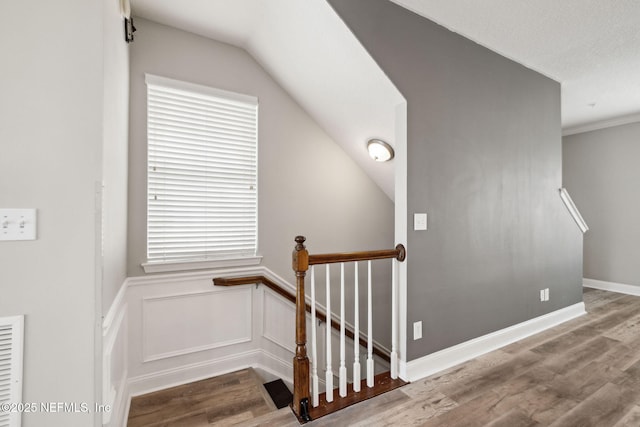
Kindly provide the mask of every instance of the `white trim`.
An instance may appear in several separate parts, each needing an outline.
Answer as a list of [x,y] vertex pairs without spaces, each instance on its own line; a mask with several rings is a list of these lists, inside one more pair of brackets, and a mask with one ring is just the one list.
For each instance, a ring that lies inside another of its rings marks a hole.
[[263,348],[261,358],[261,362],[253,367],[267,372],[281,379],[286,383],[293,384],[293,373],[292,362],[280,358],[271,353],[266,351]]
[[[102,403],[111,407],[111,411],[104,411],[102,421],[103,425],[126,425],[126,418],[124,424],[114,424],[115,420],[121,420],[123,415],[128,414],[127,389],[128,369],[126,365],[117,391],[111,382],[111,368],[112,360],[114,356],[113,351],[115,343],[119,336],[119,334],[127,331],[126,325],[127,307],[126,299],[127,287],[127,280],[125,280],[120,288],[109,309],[103,319],[102,328],[103,347],[102,348],[102,372],[103,378]],[[123,336],[125,348],[124,352],[127,353],[128,343],[128,336]],[[128,354],[122,355],[125,360],[128,360]]]
[[593,279],[583,278],[583,287],[591,288],[626,294],[636,296],[640,296],[640,286],[620,283],[597,280]]
[[266,267],[229,267],[231,268],[200,270],[198,271],[152,275],[129,277],[126,281],[128,287],[143,286],[184,282],[184,281],[211,280],[217,277],[228,277],[250,275],[265,275]]
[[251,366],[258,366],[262,350],[250,350],[250,351],[234,354],[229,356],[207,361],[154,372],[130,378],[128,382],[130,396],[136,396],[172,387],[236,371]]
[[[108,328],[103,327],[103,337],[102,380],[102,403],[112,408],[114,408],[118,392],[122,392],[122,384],[126,383],[127,375],[127,369],[125,368],[121,382],[120,390],[116,390],[111,382],[112,378],[111,366],[112,362],[114,346],[122,327],[126,314],[126,304],[118,310],[114,323],[109,323]],[[112,415],[112,411],[104,411],[102,420],[103,424],[108,425]],[[124,337],[126,343],[127,337]]]
[[260,265],[263,256],[253,256],[251,257],[239,257],[194,261],[159,261],[142,263],[141,265],[146,273],[157,273],[181,271],[208,269],[213,269],[233,267]]
[[165,370],[130,378],[127,389],[129,398],[140,395],[209,378],[226,374],[250,367],[259,369],[281,378],[286,382],[292,383],[292,364],[262,349],[256,349],[208,361]]
[[562,136],[567,136],[575,134],[593,131],[611,127],[640,122],[640,113],[636,113],[632,114],[626,115],[610,119],[602,120],[586,124],[564,128],[562,131]]
[[125,280],[121,286],[112,303],[107,313],[103,318],[102,329],[103,327],[103,336],[107,335],[113,323],[116,318],[126,305],[125,301],[125,297],[127,289],[127,280]]
[[559,192],[561,199],[577,225],[584,235],[589,228],[569,194],[565,187],[559,189]]
[[[262,300],[262,308],[261,306],[262,317],[261,321],[263,326],[261,336],[265,339],[289,353],[293,355],[295,354],[295,348],[294,335],[290,336],[290,342],[286,343],[280,342],[277,337],[273,336],[266,327],[268,325],[267,312],[267,302],[268,298],[272,298],[280,302],[287,304],[287,308],[290,308],[290,302],[277,293],[266,287]],[[295,305],[291,310],[291,315],[295,320]],[[309,314],[307,314],[306,319],[309,320]]]
[[586,314],[584,302],[581,302],[555,311],[503,329],[459,344],[428,355],[401,365],[401,373],[404,373],[408,381],[414,381],[424,378],[512,343],[543,331],[567,321]]
[[118,393],[118,404],[113,409],[112,407],[113,413],[111,416],[111,420],[120,420],[120,422],[115,424],[109,424],[114,427],[127,426],[128,422],[128,417],[130,409],[131,397],[129,385],[129,380],[123,382]]
[[398,308],[398,356],[400,368],[398,373],[402,380],[406,380],[401,368],[407,361],[407,304],[408,300],[407,277],[407,271],[412,251],[408,247],[408,190],[407,141],[407,103],[405,99],[395,107],[395,129],[396,153],[394,161],[395,165],[395,184],[394,191],[395,203],[394,212],[395,216],[394,227],[395,242],[404,244],[407,249],[407,258],[404,262],[398,263]]

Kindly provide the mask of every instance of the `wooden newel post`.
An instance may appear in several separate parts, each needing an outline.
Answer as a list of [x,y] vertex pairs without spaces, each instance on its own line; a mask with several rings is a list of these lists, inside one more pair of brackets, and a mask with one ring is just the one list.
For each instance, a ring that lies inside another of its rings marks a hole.
[[303,236],[297,236],[295,240],[297,244],[292,255],[292,266],[296,276],[296,353],[293,360],[293,375],[294,387],[292,409],[301,421],[309,421],[310,384],[309,373],[309,361],[306,348],[306,305],[304,285],[304,281],[309,265],[309,255],[304,245],[306,238]]

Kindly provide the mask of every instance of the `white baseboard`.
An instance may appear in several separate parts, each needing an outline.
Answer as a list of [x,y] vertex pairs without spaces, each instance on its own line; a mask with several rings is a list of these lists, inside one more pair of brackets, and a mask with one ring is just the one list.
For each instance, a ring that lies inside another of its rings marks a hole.
[[415,381],[429,376],[515,342],[582,315],[586,314],[584,303],[580,302],[553,312],[468,341],[409,362],[400,361],[400,377],[407,381]]
[[584,287],[597,289],[620,293],[636,296],[640,296],[640,286],[603,281],[593,279],[583,278],[583,285]]
[[277,378],[281,379],[288,384],[293,384],[293,357],[289,360],[284,360],[274,355],[263,350],[261,360],[261,362],[255,367],[268,373]]
[[236,371],[241,369],[259,364],[262,354],[262,350],[252,350],[242,353],[235,354],[230,356],[204,362],[191,364],[135,377],[129,379],[128,384],[129,392],[130,396],[136,396],[184,384]]

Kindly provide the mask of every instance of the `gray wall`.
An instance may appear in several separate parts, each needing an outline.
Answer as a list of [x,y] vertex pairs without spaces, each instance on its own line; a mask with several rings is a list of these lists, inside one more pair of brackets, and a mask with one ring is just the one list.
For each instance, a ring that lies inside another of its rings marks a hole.
[[136,42],[131,46],[131,81],[129,217],[129,248],[128,275],[133,276],[144,274],[140,266],[146,255],[146,90],[144,72],[257,96],[259,100],[259,254],[263,255],[263,264],[291,283],[295,281],[291,267],[291,254],[296,234],[307,236],[307,246],[312,253],[389,248],[393,247],[393,203],[379,188],[274,80],[265,71],[247,52],[236,47],[142,19],[137,19]]
[[640,286],[640,264],[637,256],[640,239],[640,170],[638,163],[640,156],[640,122],[563,137],[563,182],[590,228],[585,236],[584,251],[584,277],[599,280]]
[[[36,241],[0,242],[0,316],[25,314],[25,330],[23,402],[85,402],[91,406],[100,402],[101,271],[100,184],[102,180],[105,61],[105,44],[111,44],[103,25],[111,27],[113,14],[105,15],[105,7],[114,12],[119,24],[118,1],[93,2],[70,0],[63,2],[32,1],[2,2],[0,9],[0,51],[4,54],[0,72],[0,206],[7,208],[38,208],[38,236]],[[38,412],[23,414],[23,427],[52,426],[90,426],[100,414]]]
[[[559,199],[558,190],[561,184],[560,85],[386,0],[328,0],[404,96],[408,104],[408,208],[410,228],[413,212],[428,212],[429,231],[408,233],[408,332],[415,321],[423,321],[423,340],[414,341],[408,336],[407,361],[581,301],[582,236]],[[549,287],[551,300],[545,303],[539,302],[539,290]]]

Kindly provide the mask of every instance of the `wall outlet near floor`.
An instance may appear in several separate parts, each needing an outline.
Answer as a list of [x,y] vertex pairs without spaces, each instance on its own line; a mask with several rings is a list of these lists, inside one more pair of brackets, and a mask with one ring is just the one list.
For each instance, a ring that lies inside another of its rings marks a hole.
[[549,301],[549,288],[545,288],[540,290],[540,302]]
[[413,327],[414,331],[413,338],[415,340],[421,339],[422,337],[422,321],[417,321],[419,322],[414,322]]

